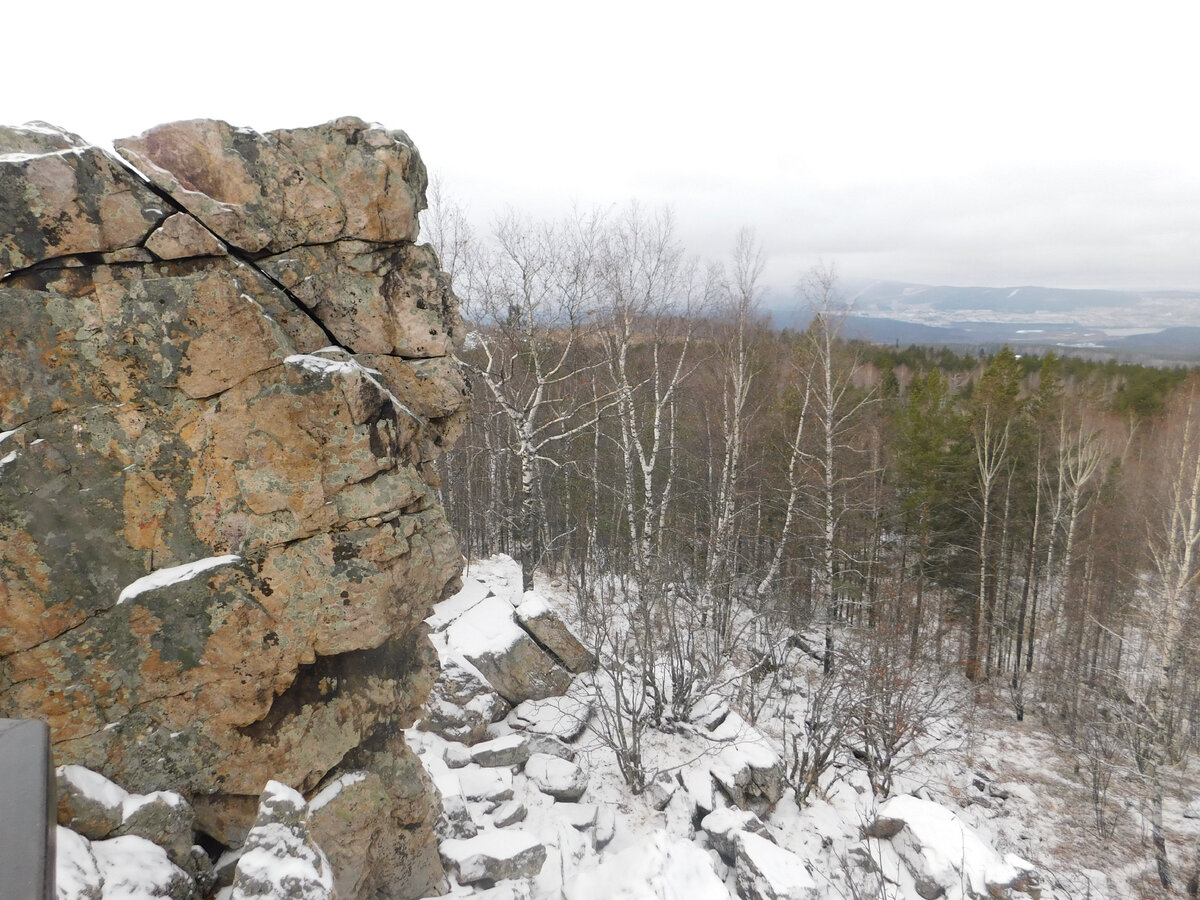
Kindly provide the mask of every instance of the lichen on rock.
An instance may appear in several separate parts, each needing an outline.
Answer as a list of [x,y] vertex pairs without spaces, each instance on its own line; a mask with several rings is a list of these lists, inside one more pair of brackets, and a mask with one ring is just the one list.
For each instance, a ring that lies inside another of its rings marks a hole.
[[[408,136],[349,118],[320,126],[262,135],[212,120],[175,123],[114,144],[141,176],[101,149],[50,125],[0,128],[0,715],[47,720],[58,762],[86,765],[138,793],[175,790],[191,801],[200,829],[224,844],[238,844],[251,826],[263,785],[273,778],[310,795],[352,760],[386,780],[410,772],[412,785],[389,785],[376,806],[405,840],[389,845],[381,874],[358,882],[372,892],[393,872],[429,867],[437,805],[397,734],[416,717],[437,665],[421,625],[429,607],[457,583],[462,557],[437,501],[431,463],[461,427],[467,393],[449,351],[460,330],[456,300],[432,250],[415,243],[426,183],[425,167]],[[139,580],[189,563],[185,578]],[[330,859],[350,858],[325,834]]]

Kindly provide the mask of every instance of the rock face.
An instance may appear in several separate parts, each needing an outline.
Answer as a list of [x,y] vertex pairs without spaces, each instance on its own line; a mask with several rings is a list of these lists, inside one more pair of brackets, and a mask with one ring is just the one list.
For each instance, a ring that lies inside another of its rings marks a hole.
[[[154,187],[149,187],[119,161],[65,131],[40,124],[0,131],[0,715],[48,721],[57,762],[86,765],[138,793],[175,790],[191,801],[201,830],[229,846],[243,841],[269,778],[310,795],[351,767],[379,775],[372,810],[395,838],[371,843],[391,896],[416,896],[441,878],[432,829],[438,813],[428,782],[396,733],[411,724],[428,690],[436,661],[421,624],[430,606],[458,582],[461,554],[436,500],[432,463],[465,416],[463,380],[447,354],[460,329],[455,299],[431,249],[414,244],[426,183],[425,169],[408,136],[347,118],[326,125],[263,135],[210,120],[170,124],[115,144]],[[339,837],[328,834],[324,848],[337,868]],[[368,879],[358,886],[364,897],[382,888]]]

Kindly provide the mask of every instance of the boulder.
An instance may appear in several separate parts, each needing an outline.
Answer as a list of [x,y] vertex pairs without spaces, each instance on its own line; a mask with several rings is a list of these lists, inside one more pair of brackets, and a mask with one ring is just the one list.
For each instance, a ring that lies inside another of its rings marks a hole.
[[457,743],[448,743],[444,751],[443,759],[449,769],[455,769],[462,768],[472,763],[471,748],[465,745]]
[[173,900],[194,900],[196,885],[187,873],[170,861],[165,850],[135,834],[92,842],[90,848],[96,862],[102,885],[102,897],[169,898]]
[[495,769],[483,769],[473,766],[456,771],[462,795],[467,799],[475,801],[486,801],[497,803],[513,798],[513,779],[510,771]]
[[497,807],[493,813],[493,825],[499,829],[525,820],[527,813],[526,807],[521,803],[515,800],[509,800]]
[[[1032,865],[1016,856],[1002,857],[968,825],[952,812],[936,803],[911,796],[895,796],[881,804],[874,823],[868,823],[868,830],[881,834],[892,832],[890,843],[914,879],[918,893],[930,899],[954,890],[960,896],[981,900],[993,896],[1001,896],[1019,884],[1033,885],[1036,881],[1036,870]],[[894,829],[894,822],[903,822],[901,829]]]
[[594,835],[594,845],[597,850],[601,850],[614,839],[616,828],[616,813],[609,805],[598,808],[596,819]]
[[[467,805],[466,799],[460,794],[451,794],[442,797],[442,812],[439,818],[435,829],[439,842],[451,839],[463,839],[473,837],[478,833],[478,827],[473,818]],[[502,804],[501,809],[508,804]]]
[[557,819],[566,823],[577,830],[582,831],[595,827],[599,809],[595,804],[585,803],[561,802],[554,805],[554,814]]
[[546,848],[529,833],[517,830],[487,831],[470,839],[444,841],[439,848],[446,866],[456,872],[459,883],[464,885],[482,881],[494,882],[506,879],[529,878],[539,873],[546,858]]
[[568,743],[578,739],[585,729],[594,711],[593,701],[583,693],[522,702],[508,715],[507,722],[512,727],[535,735],[552,738]]
[[505,716],[512,707],[485,682],[475,669],[463,660],[452,658],[443,659],[440,672],[434,681],[425,708],[426,714],[419,726],[450,741],[474,744],[482,740],[489,724]]
[[578,801],[587,788],[588,778],[586,771],[576,763],[546,754],[533,754],[525,764],[525,774],[540,791],[562,801]]
[[236,866],[230,900],[249,900],[254,897],[272,900],[330,900],[334,895],[334,875],[328,860],[310,836],[308,827],[309,809],[301,794],[278,782],[270,781],[264,790],[255,822],[247,835]]
[[736,881],[738,896],[744,900],[817,900],[824,895],[802,859],[761,836],[747,832],[740,832],[736,844]]
[[261,134],[214,120],[193,120],[160,125],[138,136],[114,141],[117,151],[219,238],[244,251],[274,253],[304,244],[326,244],[346,239],[380,242],[413,242],[418,235],[417,213],[425,207],[426,171],[408,135],[347,117],[320,126]]
[[767,828],[758,816],[751,812],[728,808],[722,808],[712,812],[702,819],[701,826],[708,835],[711,845],[723,859],[730,863],[735,863],[738,839],[743,834],[749,833],[773,842]]
[[648,784],[644,792],[644,797],[651,807],[657,811],[665,809],[670,802],[679,786],[679,782],[668,773],[661,773]]
[[522,603],[516,610],[517,621],[527,631],[569,671],[576,674],[592,670],[596,662],[594,654],[585,647],[544,599],[537,593],[531,591],[525,593]]
[[448,627],[446,633],[449,646],[468,660],[504,699],[515,705],[526,700],[560,696],[566,692],[571,682],[571,675],[549,656],[515,621],[512,607],[501,597],[490,597],[473,606]]
[[576,751],[554,736],[527,732],[523,735],[530,753],[543,753],[571,761],[576,759]]
[[56,768],[59,824],[91,840],[130,835],[141,837],[164,849],[172,863],[195,875],[197,862],[193,857],[194,835],[196,817],[193,809],[179,793],[160,791],[144,795],[130,793],[98,773],[77,765],[67,765]]
[[357,750],[343,763],[351,768],[313,798],[309,827],[312,838],[326,853],[334,872],[338,898],[371,897],[395,891],[395,885],[404,885],[407,896],[417,897],[440,890],[446,883],[437,848],[436,828],[442,806],[432,794],[432,785],[417,756],[397,737],[367,755]]
[[735,713],[731,712],[712,733],[714,737],[730,742],[710,767],[713,779],[731,803],[740,808],[762,814],[772,809],[781,797],[785,786],[783,776],[783,761],[767,739]]
[[196,818],[194,809],[176,792],[157,791],[146,795],[132,795],[123,805],[123,821],[113,832],[113,836],[134,835],[141,837],[163,848],[172,862],[189,873],[193,872],[196,861],[192,854]]
[[128,792],[100,774],[78,765],[57,766],[56,777],[58,804],[58,825],[66,827],[88,839],[99,840],[108,837],[124,820],[124,802],[131,797]]
[[471,760],[482,767],[506,767],[523,765],[530,757],[530,748],[525,736],[513,734],[475,745],[471,750]]

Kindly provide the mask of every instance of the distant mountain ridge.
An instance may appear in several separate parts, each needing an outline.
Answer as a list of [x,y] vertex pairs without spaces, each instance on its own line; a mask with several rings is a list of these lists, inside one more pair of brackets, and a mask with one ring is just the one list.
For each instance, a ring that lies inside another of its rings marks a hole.
[[[1200,292],[1175,290],[1145,291],[1051,288],[1032,285],[1001,287],[927,285],[895,281],[844,281],[841,292],[848,311],[843,330],[847,336],[880,343],[948,344],[985,347],[1003,344],[1050,347],[1077,352],[1102,353],[1168,364],[1200,360]],[[767,302],[775,322],[782,327],[805,327],[810,315],[798,300]]]
[[854,315],[874,316],[939,325],[969,321],[1046,322],[1061,324],[1074,323],[1088,327],[1155,329],[1181,325],[1200,325],[1200,291],[1138,291],[1052,288],[1030,285],[1005,287],[935,286],[892,281],[848,282],[843,288],[843,294]]

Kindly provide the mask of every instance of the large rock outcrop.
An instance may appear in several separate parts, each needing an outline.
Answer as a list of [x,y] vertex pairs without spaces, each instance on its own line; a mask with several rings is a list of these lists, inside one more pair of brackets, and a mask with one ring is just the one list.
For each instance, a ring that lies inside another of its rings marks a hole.
[[424,165],[407,135],[346,118],[322,126],[263,134],[207,120],[169,124],[114,145],[142,175],[76,136],[44,124],[0,129],[0,715],[41,717],[50,723],[57,762],[83,764],[138,792],[177,790],[193,804],[202,831],[231,846],[244,839],[269,778],[311,795],[349,767],[381,775],[373,814],[391,830],[389,857],[404,879],[363,879],[360,895],[418,896],[442,879],[432,832],[438,805],[398,732],[412,723],[436,666],[421,623],[431,605],[457,583],[461,556],[436,499],[432,463],[464,416],[465,385],[447,353],[460,328],[455,298],[432,250],[414,243],[426,185]]

